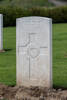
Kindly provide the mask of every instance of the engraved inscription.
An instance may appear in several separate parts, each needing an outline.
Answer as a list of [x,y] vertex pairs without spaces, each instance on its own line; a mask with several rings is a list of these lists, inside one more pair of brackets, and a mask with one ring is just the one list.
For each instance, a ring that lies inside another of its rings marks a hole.
[[28,51],[29,56],[33,58],[36,58],[40,53],[39,49],[37,48],[29,48]]
[[[28,56],[33,58],[33,59],[37,57],[38,56],[40,56],[38,55],[42,52],[40,51],[45,52],[46,51],[48,47],[43,46],[39,46],[38,48],[38,44],[36,47],[36,44],[32,43],[31,42],[31,37],[34,37],[32,36],[37,34],[35,33],[29,33],[28,36],[28,41],[25,45],[21,46],[23,45],[19,46],[19,50],[21,50],[19,52],[23,54],[25,54],[25,52]],[[23,49],[20,49],[21,48]]]

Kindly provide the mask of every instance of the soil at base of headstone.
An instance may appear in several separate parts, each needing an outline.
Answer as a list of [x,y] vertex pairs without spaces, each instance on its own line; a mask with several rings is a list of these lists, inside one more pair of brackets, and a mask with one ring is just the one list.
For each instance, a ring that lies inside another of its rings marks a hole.
[[23,86],[17,87],[19,86],[12,87],[1,84],[0,85],[0,100],[67,100],[67,90],[63,90],[59,89],[58,90],[54,89],[49,89],[42,87],[31,87],[33,86],[29,87],[25,87]]
[[4,53],[6,51],[4,50],[0,50],[0,53]]

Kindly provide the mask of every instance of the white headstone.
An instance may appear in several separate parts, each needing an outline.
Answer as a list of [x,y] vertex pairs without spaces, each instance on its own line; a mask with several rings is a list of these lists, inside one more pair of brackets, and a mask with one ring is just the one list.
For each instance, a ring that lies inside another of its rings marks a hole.
[[18,85],[31,86],[41,86],[48,87],[48,88],[52,87],[52,20],[49,18],[41,17],[37,17],[33,16],[35,17],[30,17],[18,18],[16,24],[16,46],[17,62],[17,83]]
[[3,16],[4,15],[0,14],[0,51],[4,50],[3,49]]

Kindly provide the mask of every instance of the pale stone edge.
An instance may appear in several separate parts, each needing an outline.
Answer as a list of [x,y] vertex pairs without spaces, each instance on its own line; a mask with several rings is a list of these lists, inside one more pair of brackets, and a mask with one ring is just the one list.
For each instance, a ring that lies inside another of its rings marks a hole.
[[[39,18],[40,19],[41,18],[43,20],[44,19],[44,20],[47,20],[49,21],[53,19],[47,17],[41,17],[41,16],[28,16],[28,17],[21,17],[21,18],[18,18],[16,19],[16,22],[17,20],[20,21],[21,19],[25,21],[26,19],[29,19],[29,18]],[[25,20],[24,19],[25,19]]]
[[2,37],[1,35],[2,39],[2,48],[0,50],[1,53],[3,50],[3,14],[0,14],[1,20],[1,30],[2,34],[1,32]]
[[50,77],[51,75],[50,80],[50,87],[53,88],[53,74],[52,65],[53,67],[52,60],[52,19],[50,19],[49,24],[50,22],[49,26],[50,24],[50,35],[49,33],[50,37],[49,35],[50,40],[49,38],[50,41],[49,42],[50,54]]

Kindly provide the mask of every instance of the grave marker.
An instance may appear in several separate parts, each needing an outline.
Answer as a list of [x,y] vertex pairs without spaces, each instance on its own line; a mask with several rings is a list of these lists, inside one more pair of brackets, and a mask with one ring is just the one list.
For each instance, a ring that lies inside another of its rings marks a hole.
[[17,83],[18,85],[31,86],[39,86],[48,87],[48,88],[52,87],[52,20],[50,18],[40,17],[25,17],[23,18],[18,18],[16,24],[16,47],[17,63]]

